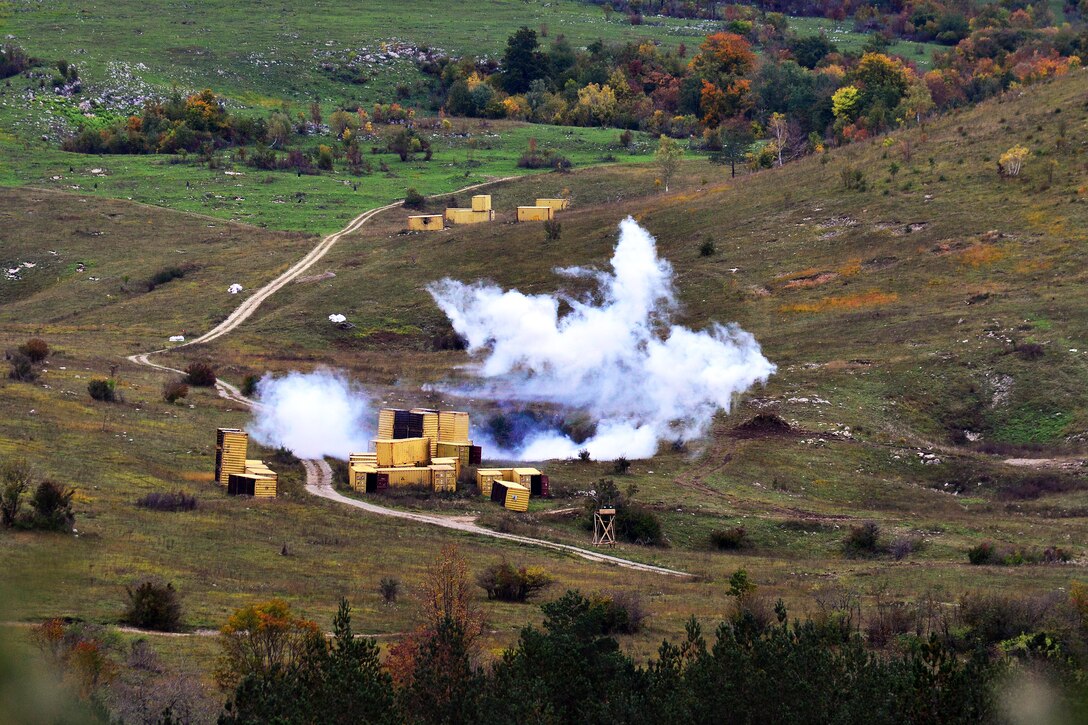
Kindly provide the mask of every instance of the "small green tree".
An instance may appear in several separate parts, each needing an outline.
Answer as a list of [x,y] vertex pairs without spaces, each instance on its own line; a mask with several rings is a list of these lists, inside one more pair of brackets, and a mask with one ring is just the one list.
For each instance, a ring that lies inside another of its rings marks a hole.
[[0,471],[0,524],[9,528],[16,524],[22,504],[23,495],[29,490],[34,478],[33,468],[24,460],[7,460]]
[[683,150],[679,143],[663,134],[659,137],[659,145],[654,155],[654,159],[660,173],[661,180],[664,186],[664,190],[667,194],[669,188],[669,183],[679,168],[683,155]]
[[37,487],[31,499],[31,505],[34,511],[33,518],[34,528],[53,531],[62,531],[69,530],[73,527],[75,518],[71,502],[75,493],[75,489],[70,489],[49,480],[43,480]]
[[164,584],[151,580],[145,580],[133,588],[126,588],[128,601],[124,619],[125,623],[139,628],[170,632],[175,631],[181,626],[182,608],[179,595],[171,583]]

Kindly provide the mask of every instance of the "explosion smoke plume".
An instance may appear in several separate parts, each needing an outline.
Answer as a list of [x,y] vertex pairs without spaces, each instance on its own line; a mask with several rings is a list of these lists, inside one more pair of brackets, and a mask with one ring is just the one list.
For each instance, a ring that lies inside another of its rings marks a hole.
[[292,372],[282,377],[264,376],[257,385],[257,394],[260,404],[254,408],[254,417],[247,429],[254,440],[268,446],[286,448],[299,458],[310,459],[326,456],[347,459],[349,452],[368,451],[373,413],[367,396],[341,373],[320,369],[310,373]]
[[[672,266],[657,256],[654,238],[630,217],[620,223],[620,235],[608,273],[581,268],[557,269],[562,276],[595,278],[599,289],[597,299],[577,299],[563,295],[528,295],[481,282],[467,284],[447,278],[429,285],[428,290],[457,332],[467,340],[470,353],[487,353],[477,372],[484,382],[472,395],[517,402],[547,402],[585,411],[597,420],[596,434],[581,445],[555,430],[532,433],[517,450],[504,453],[525,460],[572,457],[583,447],[596,459],[652,457],[662,441],[691,440],[706,432],[716,411],[730,409],[734,396],[773,375],[776,367],[764,357],[754,337],[734,324],[714,324],[706,331],[696,331],[670,323],[676,304]],[[560,315],[561,302],[570,306],[570,312]]]

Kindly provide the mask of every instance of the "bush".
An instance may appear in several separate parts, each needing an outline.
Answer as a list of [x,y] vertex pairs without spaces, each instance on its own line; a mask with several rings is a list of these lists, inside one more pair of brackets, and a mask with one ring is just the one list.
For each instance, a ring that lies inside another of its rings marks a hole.
[[383,577],[380,582],[379,587],[379,591],[385,603],[390,604],[394,603],[397,599],[400,588],[400,580],[394,577]]
[[880,526],[875,522],[867,522],[859,526],[852,526],[844,542],[844,551],[847,556],[854,557],[872,556],[883,552],[884,548],[880,540],[881,534]]
[[34,368],[31,359],[19,351],[9,355],[10,366],[9,375],[10,379],[22,382],[32,382],[37,378],[38,374]]
[[1025,360],[1031,361],[1041,359],[1045,354],[1045,349],[1041,344],[1032,342],[1020,343],[1015,345],[1014,349],[1018,356]]
[[181,624],[182,610],[179,595],[171,583],[163,584],[146,579],[134,588],[126,588],[129,603],[123,621],[131,626],[159,631],[176,631]]
[[210,387],[214,386],[217,380],[215,368],[210,364],[202,362],[192,362],[185,369],[186,376],[184,381],[193,387]]
[[989,541],[984,541],[973,547],[968,550],[968,556],[969,562],[973,565],[982,565],[995,564],[999,562],[1000,558],[993,543]]
[[185,383],[183,379],[176,379],[166,382],[163,386],[162,394],[165,402],[172,404],[178,400],[186,397],[189,392],[189,386]]
[[543,229],[545,233],[546,241],[556,241],[560,239],[561,235],[561,223],[557,220],[551,219],[543,221]]
[[151,510],[173,512],[194,510],[199,506],[195,496],[179,491],[174,492],[153,492],[146,495],[137,500],[137,505]]
[[486,591],[488,599],[509,602],[525,602],[550,585],[553,580],[541,567],[515,567],[505,561],[490,566],[477,576],[477,584]]
[[623,591],[610,594],[600,594],[590,598],[591,608],[600,617],[602,633],[606,635],[613,634],[635,634],[641,631],[648,613],[641,596],[637,592],[629,591]]
[[716,247],[713,239],[707,237],[700,246],[700,256],[705,257],[710,257],[716,253]]
[[403,207],[413,209],[422,210],[426,203],[426,197],[420,193],[414,188],[408,188],[406,191],[405,198],[403,202]]
[[0,466],[0,525],[11,528],[21,521],[20,512],[24,495],[30,488],[34,478],[33,468],[24,460],[9,459]]
[[866,180],[862,171],[853,167],[845,167],[840,173],[841,178],[844,189],[848,190],[865,191],[867,188]]
[[907,537],[899,537],[892,543],[891,550],[892,555],[897,561],[905,558],[911,554],[918,551],[922,548],[922,540],[915,537]]
[[580,461],[585,462],[589,462],[591,459],[591,455],[588,449],[583,448],[578,451],[578,457]]
[[734,527],[732,528],[712,531],[710,535],[710,540],[712,547],[721,550],[738,550],[746,547],[750,544],[745,527]]
[[613,460],[613,469],[615,474],[622,475],[627,473],[630,469],[631,463],[625,456],[620,456]]
[[112,402],[116,401],[116,396],[115,381],[111,379],[94,379],[89,382],[87,387],[88,393],[92,399],[104,402]]
[[18,347],[19,353],[26,356],[33,363],[39,363],[49,355],[50,349],[47,343],[40,338],[32,338]]
[[244,377],[240,390],[241,394],[246,397],[253,397],[257,391],[257,386],[261,378],[260,376],[253,374],[249,374]]
[[70,530],[73,526],[75,518],[71,508],[71,500],[76,492],[72,489],[67,489],[60,485],[48,480],[43,480],[37,487],[31,499],[33,514],[32,524],[34,528],[53,531],[63,531]]
[[654,513],[640,506],[632,504],[626,504],[618,508],[615,522],[617,535],[627,541],[642,545],[663,546],[665,542],[663,531],[660,521]]

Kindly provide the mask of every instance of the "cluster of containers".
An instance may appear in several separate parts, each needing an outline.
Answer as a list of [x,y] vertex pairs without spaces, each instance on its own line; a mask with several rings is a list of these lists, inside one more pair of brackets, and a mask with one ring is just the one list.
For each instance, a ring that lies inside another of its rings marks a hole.
[[[471,208],[446,208],[444,215],[413,215],[408,217],[408,229],[415,231],[436,231],[444,229],[447,222],[452,225],[481,223],[495,221],[495,216],[490,195],[476,195],[471,198]],[[555,213],[569,208],[569,200],[564,198],[537,198],[534,205],[517,207],[516,218],[518,222],[543,221],[554,219]]]
[[244,495],[260,498],[275,498],[277,494],[278,476],[263,461],[256,459],[248,459],[248,434],[241,430],[229,428],[218,428],[217,433],[215,468],[215,480],[220,486],[224,487],[229,495]]
[[455,491],[462,468],[480,463],[481,450],[469,438],[469,416],[465,412],[424,409],[401,410],[383,409],[379,412],[378,438],[373,441],[374,452],[349,454],[349,484],[354,490],[370,493],[380,492],[392,487],[425,487],[437,491]]
[[522,512],[526,511],[530,497],[535,495],[545,497],[549,495],[549,477],[534,468],[521,468],[487,469],[479,468],[476,477],[477,485],[482,495],[510,510]]
[[[418,409],[381,409],[378,420],[378,438],[373,441],[374,451],[349,454],[349,484],[353,490],[368,493],[379,493],[394,487],[422,487],[437,491],[455,491],[463,469],[481,464],[481,449],[469,439],[469,415],[465,412]],[[478,468],[475,481],[483,495],[513,511],[526,512],[530,496],[549,496],[549,479],[535,468]]]

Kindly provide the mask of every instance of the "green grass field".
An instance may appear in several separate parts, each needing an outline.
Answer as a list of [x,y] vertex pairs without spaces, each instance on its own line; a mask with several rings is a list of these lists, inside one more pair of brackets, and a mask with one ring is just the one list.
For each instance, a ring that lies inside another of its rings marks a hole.
[[[801,36],[816,35],[822,32],[835,44],[840,52],[860,53],[867,42],[868,35],[854,31],[851,21],[837,21],[825,18],[807,17],[790,17],[789,26]],[[923,73],[931,68],[934,53],[947,51],[950,47],[935,43],[926,43],[903,40],[896,40],[887,47],[887,53],[899,56],[914,63]]]

